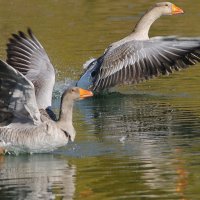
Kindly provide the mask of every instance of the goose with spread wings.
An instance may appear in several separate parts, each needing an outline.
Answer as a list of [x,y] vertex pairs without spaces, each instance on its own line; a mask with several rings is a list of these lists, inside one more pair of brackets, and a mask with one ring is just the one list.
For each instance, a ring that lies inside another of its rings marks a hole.
[[[174,15],[183,13],[182,9],[169,2],[163,2],[161,3],[157,3],[145,13],[136,25],[134,31],[126,37],[110,45],[105,51],[103,55],[96,59],[93,59],[85,64],[85,71],[77,82],[77,86],[86,89],[93,91],[97,93],[120,84],[127,84],[136,83],[162,75],[169,74],[175,71],[186,68],[191,65],[193,65],[200,61],[200,38],[178,37],[159,37],[149,38],[148,33],[152,23],[162,15]],[[39,107],[46,110],[51,117],[51,118],[56,119],[55,115],[49,108],[51,104],[52,93],[55,80],[55,74],[54,69],[44,49],[30,29],[28,29],[28,35],[20,31],[16,34],[13,34],[7,45],[7,62],[16,69],[26,76],[34,85],[36,93],[36,100]]]
[[57,148],[66,145],[69,140],[74,140],[75,136],[75,130],[72,121],[73,102],[77,99],[91,96],[93,92],[76,87],[70,88],[63,93],[61,103],[59,118],[57,121],[52,120],[38,102],[40,102],[40,97],[35,89],[34,84],[26,77],[21,73],[5,62],[0,59],[0,148],[1,152],[5,151],[18,153],[25,152],[31,153],[46,152],[52,151]]
[[169,2],[163,2],[161,3],[157,3],[145,13],[136,25],[133,32],[126,37],[110,45],[99,58],[86,62],[85,66],[85,70],[77,84],[78,86],[97,92],[113,87],[120,84],[133,84],[161,75],[169,74],[176,70],[179,70],[195,64],[200,61],[200,38],[160,37],[149,38],[149,30],[154,21],[163,15],[174,15],[183,13],[182,9]]

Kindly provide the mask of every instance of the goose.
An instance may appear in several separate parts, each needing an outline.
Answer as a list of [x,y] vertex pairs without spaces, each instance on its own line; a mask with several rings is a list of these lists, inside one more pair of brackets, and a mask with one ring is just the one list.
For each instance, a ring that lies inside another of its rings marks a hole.
[[[23,152],[34,153],[49,152],[67,144],[69,140],[73,141],[75,137],[75,130],[73,126],[72,120],[73,102],[78,99],[93,96],[92,92],[77,87],[73,87],[66,90],[64,92],[61,99],[60,113],[57,121],[52,120],[44,109],[41,108],[39,102],[40,99],[36,100],[36,95],[38,94],[32,82],[26,77],[7,63],[1,60],[0,61],[0,151],[4,150],[10,152],[19,153]],[[42,96],[46,96],[45,92]]]
[[200,38],[180,37],[171,36],[165,37],[155,37],[149,38],[149,30],[154,21],[164,15],[175,15],[185,13],[182,9],[169,2],[160,2],[162,3],[157,3],[143,15],[136,25],[132,33],[124,38],[110,45],[99,58],[87,61],[84,65],[85,70],[77,83],[77,86],[98,93],[120,84],[134,84],[162,75],[166,75],[178,70],[186,68],[190,65],[193,65],[200,61]]
[[[160,3],[157,3],[145,13],[136,25],[133,32],[126,37],[110,45],[99,58],[87,61],[84,65],[84,71],[76,84],[79,87],[92,91],[96,94],[120,84],[134,84],[162,75],[167,75],[171,73],[195,64],[200,61],[199,49],[200,47],[200,38],[167,36],[165,37],[157,37],[149,38],[148,33],[152,23],[162,15],[175,15],[184,13],[182,9],[169,2],[164,2]],[[55,115],[51,110],[51,105],[52,93],[55,80],[55,72],[48,56],[43,47],[30,29],[28,29],[28,35],[21,31],[17,34],[13,34],[7,45],[7,63],[25,75],[34,85],[36,93],[36,100],[39,107],[46,110],[51,118],[57,120]]]

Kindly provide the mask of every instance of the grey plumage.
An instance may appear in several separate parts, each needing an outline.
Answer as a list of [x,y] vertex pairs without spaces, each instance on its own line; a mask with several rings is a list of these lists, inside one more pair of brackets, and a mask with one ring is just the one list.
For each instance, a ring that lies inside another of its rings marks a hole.
[[[183,10],[177,7],[173,4],[169,2],[163,2],[156,4],[145,13],[136,25],[133,32],[131,34],[120,40],[111,44],[100,57],[95,60],[94,59],[85,67],[85,71],[79,80],[77,85],[81,87],[83,86],[88,89],[98,92],[120,84],[133,84],[156,77],[162,74],[163,75],[169,74],[173,72],[195,64],[200,61],[200,38],[164,37],[159,37],[149,38],[148,34],[151,26],[156,19],[163,15],[183,14]],[[88,84],[85,80],[85,77],[92,82]]]
[[171,73],[176,70],[179,70],[183,68],[187,68],[189,65],[193,65],[200,61],[200,40],[190,38],[190,40],[178,38],[168,41],[162,38],[160,39],[153,39],[142,41],[129,41],[110,51],[109,48],[105,54],[104,54],[102,63],[99,67],[99,71],[94,84],[93,90],[102,90],[106,88],[112,87],[118,84],[136,83],[155,77],[159,76],[161,74],[163,75]]
[[36,98],[39,109],[45,109],[51,105],[52,94],[53,88],[55,81],[55,72],[54,68],[49,59],[47,54],[42,46],[29,28],[28,30],[28,35],[20,31],[16,34],[12,34],[12,38],[9,39],[9,43],[7,45],[7,63],[27,77],[33,84],[35,88]]
[[44,109],[40,109],[37,103],[34,86],[30,80],[28,79],[21,73],[6,63],[0,60],[0,131],[0,148],[3,148],[9,151],[20,152],[29,152],[33,153],[38,152],[46,152],[51,151],[61,146],[66,145],[69,139],[74,140],[75,136],[75,130],[73,126],[72,120],[73,102],[77,99],[92,96],[92,93],[76,87],[70,88],[63,93],[61,103],[59,119],[56,121],[52,120]]

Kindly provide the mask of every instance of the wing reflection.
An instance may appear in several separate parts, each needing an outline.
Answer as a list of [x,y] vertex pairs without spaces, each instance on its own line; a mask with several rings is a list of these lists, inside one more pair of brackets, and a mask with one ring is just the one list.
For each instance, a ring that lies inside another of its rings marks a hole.
[[179,134],[179,132],[183,136],[191,130],[198,125],[196,122],[199,121],[199,117],[195,117],[193,113],[183,108],[174,107],[168,103],[167,97],[163,96],[156,98],[158,96],[141,94],[125,95],[117,93],[112,93],[106,96],[102,96],[99,98],[94,98],[84,101],[78,102],[78,107],[81,113],[83,113],[83,118],[87,123],[91,125],[90,129],[94,129],[94,133],[101,134],[104,138],[112,136],[127,136],[127,138],[135,137],[139,134],[142,138],[142,134],[149,139],[153,136],[153,140],[157,138],[154,136],[174,134]]
[[1,157],[0,166],[0,195],[2,199],[6,199],[9,197],[14,197],[14,199],[26,199],[30,200],[35,199],[57,199],[58,197],[64,199],[72,199],[75,191],[75,181],[76,167],[72,165],[67,164],[66,160],[59,159],[59,158],[53,155],[46,154],[44,155],[34,155],[11,156]]

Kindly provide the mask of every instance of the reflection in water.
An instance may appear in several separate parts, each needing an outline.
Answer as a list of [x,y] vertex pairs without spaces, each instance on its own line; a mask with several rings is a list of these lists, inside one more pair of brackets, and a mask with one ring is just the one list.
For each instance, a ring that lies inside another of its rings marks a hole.
[[176,166],[176,171],[178,178],[177,176],[176,185],[176,192],[180,194],[180,195],[183,200],[187,199],[185,197],[185,192],[188,186],[189,186],[188,181],[188,172],[186,168],[186,164],[187,164],[185,160],[181,158],[181,155],[183,152],[181,148],[177,149],[176,149],[175,153],[176,161],[177,161]]
[[[190,112],[171,106],[166,102],[167,97],[158,97],[151,95],[137,95],[109,94],[111,95],[101,97],[78,103],[79,110],[83,113],[83,118],[89,125],[89,132],[94,134],[98,140],[103,145],[94,145],[96,149],[109,159],[98,159],[98,165],[96,160],[95,166],[91,167],[91,172],[99,169],[108,167],[111,178],[109,179],[117,181],[113,185],[115,192],[122,189],[119,180],[123,181],[125,187],[123,191],[127,191],[126,195],[132,198],[140,196],[146,197],[152,195],[158,198],[165,197],[171,194],[171,197],[180,197],[185,200],[185,193],[188,188],[188,170],[186,164],[188,157],[193,155],[195,146],[200,145],[199,137],[200,119]],[[128,187],[139,187],[136,193]],[[78,154],[83,153],[85,146],[83,145]],[[93,147],[90,155],[96,153]],[[136,182],[142,180],[140,184],[133,182],[132,177]],[[108,155],[112,154],[112,161]],[[90,154],[85,151],[85,156]],[[182,151],[187,156],[183,157]],[[111,190],[109,195],[114,195]],[[119,191],[118,196],[123,195]],[[115,169],[120,173],[116,174]],[[99,182],[103,182],[99,177]],[[103,172],[106,174],[109,172]]]
[[187,131],[194,132],[195,128],[200,126],[199,124],[198,126],[199,118],[189,111],[184,111],[184,108],[173,107],[168,103],[166,103],[168,97],[164,96],[159,97],[155,95],[143,94],[127,94],[113,93],[106,96],[102,96],[84,101],[82,101],[77,104],[81,112],[85,121],[94,127],[89,129],[94,129],[94,132],[106,137],[111,135],[116,136],[125,136],[128,138],[148,135],[148,138],[153,137],[153,139],[158,138],[161,136],[168,136],[171,134],[181,135],[185,137],[190,137],[190,133]]
[[68,165],[66,160],[63,160],[53,155],[45,154],[39,155],[33,155],[9,156],[1,157],[0,166],[0,195],[1,199],[25,199],[29,200],[36,199],[55,199],[58,197],[64,199],[72,199],[75,191],[75,182],[74,177],[76,173],[76,167],[72,165],[72,166]]

